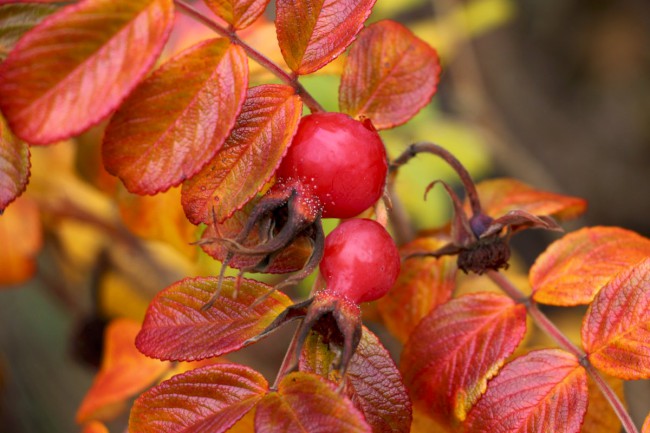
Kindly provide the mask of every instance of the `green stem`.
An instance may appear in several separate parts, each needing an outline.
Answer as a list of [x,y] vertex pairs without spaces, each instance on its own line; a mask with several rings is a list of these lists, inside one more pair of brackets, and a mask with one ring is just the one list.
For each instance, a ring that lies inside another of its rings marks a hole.
[[248,56],[275,75],[281,80],[293,88],[310,110],[312,113],[317,112],[324,112],[324,109],[302,85],[295,74],[289,74],[268,58],[239,38],[234,30],[230,30],[222,26],[182,0],[173,0],[177,8],[187,15],[202,23],[220,35],[227,38],[233,43],[240,46],[245,51]]
[[488,271],[487,274],[493,282],[497,284],[509,297],[518,302],[523,302],[526,307],[528,313],[533,319],[538,327],[557,342],[559,346],[576,356],[581,364],[596,384],[607,400],[620,420],[624,428],[627,433],[637,433],[639,432],[623,404],[610,386],[602,377],[598,371],[590,362],[584,351],[572,343],[550,320],[538,307],[534,300],[523,293],[517,288],[503,275],[496,271]]

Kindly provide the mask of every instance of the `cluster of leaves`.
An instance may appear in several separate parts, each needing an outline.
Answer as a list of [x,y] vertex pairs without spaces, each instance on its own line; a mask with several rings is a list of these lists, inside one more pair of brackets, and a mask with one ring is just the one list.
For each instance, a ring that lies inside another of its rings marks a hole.
[[[376,305],[379,319],[404,346],[398,367],[373,332],[364,327],[361,340],[343,378],[334,369],[337,348],[326,336],[312,330],[299,355],[298,372],[282,366],[273,385],[254,369],[216,358],[248,346],[294,302],[265,283],[247,279],[186,278],[164,289],[151,301],[142,327],[128,321],[115,321],[108,330],[104,364],[76,417],[89,433],[106,431],[96,420],[108,419],[125,400],[166,377],[135,400],[130,417],[131,432],[206,431],[320,431],[371,432],[446,431],[597,431],[618,421],[589,409],[607,397],[625,424],[628,417],[596,370],[624,380],[650,378],[647,331],[650,282],[650,240],[620,228],[596,227],[573,232],[552,244],[538,259],[528,275],[533,295],[525,296],[507,280],[497,266],[488,267],[482,279],[491,278],[504,292],[483,291],[462,294],[457,282],[459,263],[449,256],[415,257],[406,261],[394,289]],[[30,175],[30,145],[48,145],[75,136],[108,118],[102,145],[103,165],[132,193],[149,196],[180,186],[180,199],[189,222],[206,225],[205,238],[238,234],[291,144],[305,105],[313,112],[322,109],[299,83],[299,77],[317,72],[347,50],[339,93],[340,110],[357,119],[369,119],[377,129],[388,129],[406,122],[429,102],[436,89],[440,69],[436,52],[399,23],[384,20],[364,27],[375,0],[276,1],[277,41],[289,73],[242,41],[238,34],[258,21],[270,0],[205,0],[205,4],[225,25],[180,0],[83,0],[66,6],[20,3],[0,6],[0,19],[15,30],[0,35],[3,49],[11,50],[0,66],[0,211],[24,192]],[[551,218],[572,218],[585,211],[583,200],[535,190],[509,178],[477,184],[483,214],[492,224],[477,231],[458,200],[454,201],[457,219],[447,228],[423,235],[401,248],[404,257],[443,249],[459,240],[459,228],[466,230],[461,251],[480,251],[487,239],[506,243],[511,230],[532,226],[552,228]],[[186,13],[219,34],[178,52],[150,73],[174,26],[175,10]],[[575,347],[544,318],[536,303],[561,306],[590,304],[582,325],[582,348]],[[527,313],[562,346],[527,351]],[[284,82],[251,86],[249,57],[260,63]],[[293,244],[275,271],[293,270],[309,253],[309,246]],[[218,259],[224,257],[219,245],[204,243],[204,251]],[[33,254],[39,240],[26,239],[25,255]],[[219,285],[222,292],[215,302],[210,299]],[[34,266],[29,260],[9,269]],[[12,282],[29,273],[20,269]]]

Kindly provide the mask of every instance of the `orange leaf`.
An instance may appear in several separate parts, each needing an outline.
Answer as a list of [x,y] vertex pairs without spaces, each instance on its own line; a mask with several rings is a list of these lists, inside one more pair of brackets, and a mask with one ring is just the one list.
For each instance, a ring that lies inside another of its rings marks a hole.
[[82,433],[109,433],[109,431],[106,426],[102,423],[97,421],[92,421],[86,424],[85,423]]
[[129,191],[140,194],[155,194],[178,184],[197,173],[222,146],[234,124],[243,102],[248,81],[247,58],[242,48],[232,44],[224,38],[203,41],[173,57],[150,76],[131,94],[111,120],[106,130],[103,146],[103,156],[107,170],[121,179]]
[[650,378],[650,257],[620,272],[602,288],[590,306],[584,319],[581,333],[584,349],[589,354],[589,359],[595,367],[615,377],[629,380]]
[[386,20],[372,24],[362,31],[350,50],[343,72],[339,93],[340,110],[354,117],[369,117],[376,129],[386,129],[405,123],[430,101],[436,90],[440,68],[437,53],[431,47],[411,33],[407,28],[397,22]]
[[76,135],[104,118],[116,108],[147,72],[158,56],[173,24],[173,0],[132,0],[125,2],[110,0],[85,0],[64,8],[47,18],[22,38],[0,67],[0,106],[17,136],[30,143],[47,144]]
[[196,433],[202,432],[219,433],[226,431],[241,418],[248,413],[267,392],[268,384],[262,375],[246,366],[231,364],[220,364],[200,368],[178,375],[154,387],[143,394],[136,401],[132,409],[129,422],[129,431],[141,433],[166,433],[173,432]]
[[587,407],[587,376],[585,371],[573,355],[558,349],[547,349],[531,352],[507,364],[495,378],[490,381],[486,392],[469,414],[466,425],[468,432],[503,433],[514,431],[532,433],[561,432],[579,432]]
[[222,222],[252,199],[271,178],[289,146],[295,134],[302,111],[302,102],[291,86],[270,84],[248,89],[247,97],[232,133],[222,148],[208,164],[195,176],[183,184],[182,202],[188,218],[195,224],[212,222],[212,209],[216,214],[217,221]]
[[250,25],[259,18],[266,8],[270,0],[204,0],[208,7],[215,13],[236,29],[242,29]]
[[16,138],[9,129],[0,112],[0,213],[25,190],[28,180],[30,168],[30,154],[28,146]]
[[217,356],[237,350],[244,346],[247,340],[259,334],[286,308],[293,303],[286,295],[276,291],[254,307],[250,307],[257,299],[273,288],[255,280],[242,279],[237,295],[235,292],[235,278],[226,278],[223,283],[221,293],[212,307],[203,310],[204,305],[210,300],[217,287],[218,278],[214,277],[185,278],[163,290],[150,303],[142,328],[136,339],[137,346],[144,354],[161,359],[176,360],[197,360]]
[[196,255],[197,247],[189,244],[197,239],[197,228],[188,221],[180,204],[181,194],[180,188],[173,188],[165,192],[152,196],[142,196],[131,194],[123,190],[117,195],[118,208],[125,224],[133,233],[143,238],[163,241],[171,245],[191,259]]
[[115,416],[125,403],[127,399],[138,393],[150,385],[169,368],[171,364],[146,357],[137,350],[134,343],[135,338],[140,328],[138,323],[129,319],[118,319],[111,322],[106,329],[104,353],[101,367],[90,389],[84,398],[76,414],[76,419],[79,424],[93,419],[102,420],[109,420]]
[[524,306],[516,303],[504,295],[492,293],[475,293],[456,298],[440,306],[422,320],[408,340],[401,358],[400,367],[406,385],[415,404],[427,409],[428,413],[438,421],[452,427],[465,420],[467,413],[485,391],[487,381],[496,374],[506,358],[514,351],[523,338],[526,328],[526,311]]
[[537,302],[555,305],[569,306],[590,303],[602,286],[621,270],[625,269],[650,255],[650,240],[631,231],[614,227],[593,227],[583,229],[569,234],[549,246],[546,251],[539,256],[530,271],[530,281],[534,291],[533,297]]
[[362,414],[357,410],[348,398],[337,392],[334,385],[320,377],[309,373],[295,372],[284,377],[280,383],[277,391],[267,394],[260,402],[257,409],[255,421],[256,433],[302,433],[306,432],[315,433],[342,432],[349,433],[372,432],[371,428],[365,421]]
[[[592,379],[588,377],[588,390],[589,398],[588,407],[580,433],[621,432],[621,422],[609,403],[598,387]],[[605,379],[621,401],[624,401],[624,395],[623,382],[619,379],[608,376]]]
[[0,286],[18,284],[30,279],[36,271],[36,255],[41,248],[43,240],[39,210],[36,204],[24,196],[11,204],[0,216]]
[[650,413],[646,418],[643,424],[642,428],[641,433],[650,433]]
[[363,23],[367,19],[376,0],[277,0],[276,11],[276,25],[278,42],[285,60],[290,69],[298,74],[303,75],[316,71],[330,62],[342,53],[363,27]]
[[[404,260],[397,280],[388,294],[378,301],[378,308],[384,322],[390,332],[403,342],[407,340],[421,319],[437,306],[449,300],[455,285],[455,280],[457,269],[455,257],[444,256],[440,258],[426,257],[417,257]],[[415,252],[430,252],[438,249],[448,242],[441,238],[427,237],[418,239],[400,248],[400,255],[404,257]]]
[[[374,334],[364,327],[360,343],[355,352],[350,362],[345,379],[345,393],[359,410],[363,413],[365,419],[372,428],[373,433],[396,433],[401,432],[408,433],[411,425],[411,404],[399,372],[389,353]],[[324,341],[322,335],[312,332],[304,344],[300,360],[300,370],[315,373],[328,378],[333,381],[337,381],[338,372],[330,370],[338,355],[329,350],[329,346]]]
[[587,204],[584,199],[537,190],[526,184],[515,179],[507,178],[498,178],[479,182],[476,186],[483,210],[486,214],[494,218],[499,217],[513,210],[522,210],[535,215],[543,215],[552,216],[564,220],[578,217],[585,212]]

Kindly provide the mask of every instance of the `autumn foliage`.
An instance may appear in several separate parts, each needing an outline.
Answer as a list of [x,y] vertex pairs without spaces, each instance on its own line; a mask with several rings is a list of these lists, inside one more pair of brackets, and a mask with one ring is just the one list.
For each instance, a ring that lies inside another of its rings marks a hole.
[[[83,0],[62,6],[57,2],[1,2],[0,11],[22,24],[22,37],[2,41],[12,48],[0,66],[0,241],[13,247],[0,249],[0,284],[24,282],[36,272],[34,258],[43,243],[38,221],[48,202],[21,195],[30,185],[30,149],[71,139],[99,124],[103,130],[101,157],[105,179],[97,182],[118,204],[124,224],[138,237],[158,237],[155,220],[170,203],[181,204],[184,214],[175,221],[174,245],[195,255],[192,242],[223,265],[214,275],[187,277],[161,289],[150,301],[142,324],[119,318],[107,327],[102,365],[76,416],[84,432],[107,432],[101,421],[111,420],[131,400],[129,430],[133,433],[194,432],[519,432],[597,432],[602,424],[637,432],[613,388],[623,380],[650,379],[650,239],[618,227],[587,227],[559,237],[537,259],[529,272],[511,264],[510,237],[526,229],[563,231],[558,222],[580,216],[587,208],[584,200],[540,190],[510,178],[491,179],[475,184],[461,163],[444,148],[432,143],[415,143],[389,162],[377,132],[409,122],[435,95],[441,70],[437,52],[400,23],[388,20],[367,24],[375,0],[276,1],[275,28],[283,65],[243,41],[242,33],[255,33],[270,0],[208,0],[192,3],[179,0]],[[415,157],[441,157],[460,177],[465,197],[431,173],[431,188],[443,188],[450,196],[454,215],[445,227],[400,240],[401,266],[388,229],[404,223],[390,213],[391,184]],[[302,322],[273,383],[252,367],[228,361],[228,355],[263,339],[280,326],[293,321]],[[317,73],[341,55],[343,62],[338,99],[341,114],[329,115],[302,85],[299,77]],[[351,174],[340,169],[307,180],[298,174],[305,155],[293,155],[306,140],[308,126],[346,150],[315,156],[324,173],[338,161],[354,161]],[[589,305],[582,323],[580,346],[569,341],[540,310],[539,303],[561,307]],[[178,14],[184,14],[214,33],[184,49],[164,51]],[[322,223],[323,218],[358,216],[330,210],[346,201],[363,204],[359,219],[346,220],[338,228],[369,226],[379,238],[368,240],[334,230],[328,239]],[[361,323],[362,303],[382,297],[363,312],[394,335],[390,345],[402,350],[397,363],[375,333]],[[310,295],[297,298],[283,292],[320,267]],[[558,347],[534,347],[527,342],[534,326],[553,337]],[[254,63],[275,75],[280,83],[252,79]],[[286,274],[284,282],[273,284],[253,279],[253,273]],[[351,139],[364,133],[364,143],[375,139],[379,150],[373,155]],[[368,207],[355,181],[371,190]],[[346,179],[344,188],[334,191],[336,179]],[[124,190],[143,197],[120,198]],[[226,276],[226,264],[239,272]],[[367,167],[360,163],[380,156]]]

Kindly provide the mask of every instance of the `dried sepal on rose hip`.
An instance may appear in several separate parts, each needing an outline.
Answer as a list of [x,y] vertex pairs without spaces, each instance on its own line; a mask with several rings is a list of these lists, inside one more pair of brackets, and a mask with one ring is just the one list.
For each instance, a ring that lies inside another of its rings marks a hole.
[[323,256],[319,268],[324,284],[324,288],[316,292],[312,298],[289,307],[254,340],[262,338],[283,324],[302,317],[303,321],[298,331],[297,342],[294,355],[296,369],[301,348],[310,331],[313,330],[323,335],[325,342],[341,352],[336,368],[343,376],[361,338],[362,326],[360,303],[376,300],[384,296],[393,285],[400,271],[400,258],[398,250],[392,238],[382,225],[370,219],[352,219],[343,222],[326,237]]
[[[315,113],[302,118],[292,143],[276,172],[276,182],[266,194],[255,205],[243,230],[233,239],[217,237],[205,239],[200,243],[219,242],[228,250],[222,261],[227,265],[235,256],[251,256],[259,259],[241,271],[256,271],[262,269],[298,237],[307,235],[312,242],[313,252],[303,269],[282,284],[287,285],[295,283],[311,273],[318,264],[322,255],[322,237],[321,218],[349,218],[357,215],[375,204],[383,196],[388,168],[387,155],[381,139],[369,120],[358,121],[343,113]],[[253,231],[264,234],[259,243],[251,246],[247,240]]]
[[421,142],[412,145],[390,165],[392,172],[419,153],[431,153],[442,158],[457,172],[464,186],[472,213],[467,215],[459,196],[444,182],[439,180],[431,183],[425,192],[425,199],[429,190],[438,183],[442,183],[452,200],[454,214],[451,224],[452,242],[435,251],[414,253],[408,257],[422,257],[426,256],[439,257],[445,255],[458,255],[457,262],[458,268],[466,273],[471,271],[480,275],[489,270],[497,270],[508,267],[510,252],[509,240],[512,233],[529,228],[538,228],[556,231],[563,231],[553,218],[543,215],[535,215],[523,210],[513,210],[496,219],[489,216],[483,212],[475,185],[465,167],[447,150],[433,143]]

